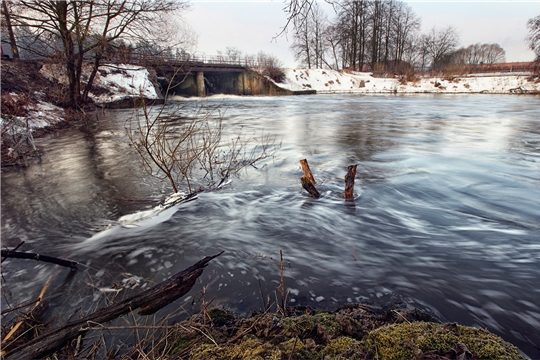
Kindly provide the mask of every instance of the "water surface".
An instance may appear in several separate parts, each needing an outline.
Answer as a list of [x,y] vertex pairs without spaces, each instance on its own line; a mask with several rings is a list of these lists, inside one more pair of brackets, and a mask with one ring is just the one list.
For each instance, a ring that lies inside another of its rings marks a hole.
[[[87,131],[71,130],[40,140],[47,153],[27,169],[2,169],[2,245],[12,246],[26,240],[25,250],[83,261],[86,267],[69,278],[68,271],[45,264],[11,260],[2,266],[8,292],[2,300],[15,304],[35,299],[48,275],[54,275],[57,296],[53,305],[64,308],[66,314],[78,309],[83,312],[110,295],[99,291],[134,275],[142,278],[141,285],[163,280],[205,256],[225,250],[224,254],[213,260],[191,293],[161,312],[200,310],[200,297],[195,294],[205,287],[205,299],[243,314],[262,309],[269,297],[273,302],[279,282],[279,254],[282,249],[290,304],[332,309],[355,300],[385,305],[393,301],[404,301],[423,308],[443,320],[486,328],[515,344],[533,358],[540,358],[540,252],[540,98],[534,97],[487,95],[418,95],[396,96],[321,95],[300,97],[224,97],[180,102],[189,109],[197,104],[226,108],[224,121],[228,129],[242,127],[245,134],[271,133],[283,142],[276,157],[247,170],[222,190],[200,194],[197,200],[181,205],[165,215],[166,221],[149,226],[110,231],[96,238],[95,234],[122,215],[155,206],[171,189],[143,172],[123,130],[132,110],[108,111]],[[300,187],[301,158],[307,158],[323,197],[312,199]],[[342,195],[345,174],[350,164],[358,164],[354,201],[345,202]]]

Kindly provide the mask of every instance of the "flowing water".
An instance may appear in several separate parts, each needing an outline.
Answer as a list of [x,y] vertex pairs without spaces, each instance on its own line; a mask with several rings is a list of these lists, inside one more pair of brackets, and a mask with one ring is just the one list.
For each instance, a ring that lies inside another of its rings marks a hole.
[[[3,306],[34,300],[48,277],[53,274],[54,307],[64,309],[68,315],[110,295],[111,286],[129,278],[148,285],[164,279],[205,256],[226,251],[210,263],[193,291],[161,312],[200,309],[200,291],[205,287],[205,300],[243,314],[262,309],[269,296],[274,302],[279,284],[279,254],[282,249],[290,304],[332,309],[352,301],[385,305],[398,300],[423,308],[443,320],[486,328],[512,342],[533,358],[540,358],[540,133],[540,97],[481,95],[443,95],[391,96],[320,95],[300,97],[229,97],[181,101],[187,107],[203,104],[226,108],[224,119],[227,128],[242,127],[247,135],[267,131],[283,143],[276,157],[247,170],[220,191],[201,193],[197,199],[169,210],[153,223],[133,228],[118,228],[112,221],[125,214],[155,206],[171,189],[143,172],[124,132],[125,121],[133,114],[131,110],[107,111],[87,131],[69,130],[38,141],[47,152],[27,169],[2,169],[2,245],[14,246],[24,239],[24,250],[73,259],[87,264],[75,274],[52,265],[24,260],[10,260],[3,265]],[[312,199],[300,187],[300,159],[307,158],[323,197]],[[354,201],[345,202],[342,193],[347,165],[358,164]],[[109,223],[114,228],[95,237]]]

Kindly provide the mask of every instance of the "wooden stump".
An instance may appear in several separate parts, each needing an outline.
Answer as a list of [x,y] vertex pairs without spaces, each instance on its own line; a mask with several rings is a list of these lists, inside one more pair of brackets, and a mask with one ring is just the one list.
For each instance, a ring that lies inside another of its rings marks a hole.
[[305,176],[310,180],[313,185],[317,183],[316,182],[309,167],[309,165],[306,159],[301,159],[300,162],[301,166]]
[[306,176],[302,176],[301,178],[302,186],[305,190],[309,192],[313,197],[318,198],[321,196],[313,184]]
[[352,166],[348,166],[348,171],[346,176],[345,177],[345,188],[344,193],[345,199],[353,199],[354,188],[354,184],[356,173],[356,171],[357,165],[350,165]]
[[300,162],[304,174],[301,178],[302,187],[312,195],[314,197],[319,199],[320,195],[314,185],[316,183],[308,164],[307,160],[305,159],[301,159]]

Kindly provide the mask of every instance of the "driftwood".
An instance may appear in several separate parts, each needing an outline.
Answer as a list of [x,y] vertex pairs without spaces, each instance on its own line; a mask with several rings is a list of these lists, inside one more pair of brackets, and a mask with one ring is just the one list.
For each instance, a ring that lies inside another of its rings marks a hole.
[[182,271],[172,276],[167,280],[141,293],[116,304],[101,309],[82,319],[70,322],[58,329],[46,333],[13,350],[6,354],[5,359],[27,359],[40,358],[59,350],[69,341],[89,331],[91,327],[114,319],[140,307],[139,314],[144,315],[152,314],[190,291],[196,280],[202,273],[208,262],[224,252],[212,256],[208,256]]
[[354,189],[354,184],[356,173],[356,171],[357,165],[350,165],[352,166],[348,166],[348,171],[345,177],[345,186],[344,195],[345,199],[351,199],[355,196],[353,195]]
[[78,263],[74,261],[66,260],[50,256],[37,254],[37,253],[20,252],[9,250],[1,250],[1,257],[6,258],[34,259],[35,260],[51,263],[72,268],[73,269],[77,269]]

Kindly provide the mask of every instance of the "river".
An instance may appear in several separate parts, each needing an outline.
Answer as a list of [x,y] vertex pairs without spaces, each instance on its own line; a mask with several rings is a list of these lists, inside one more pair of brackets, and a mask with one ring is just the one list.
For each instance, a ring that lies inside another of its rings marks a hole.
[[[77,272],[68,276],[69,270],[28,260],[10,260],[3,264],[3,307],[35,299],[48,277],[52,274],[52,305],[68,316],[76,310],[83,313],[115,294],[113,284],[128,283],[148,286],[179,271],[203,257],[226,251],[210,263],[192,292],[160,312],[197,312],[201,305],[201,289],[206,300],[244,314],[262,309],[269,296],[275,302],[280,277],[279,254],[282,249],[289,305],[307,305],[319,309],[333,309],[350,301],[386,305],[398,300],[417,306],[444,320],[488,329],[514,344],[532,358],[540,358],[540,114],[540,97],[496,95],[329,95],[274,97],[217,97],[179,101],[185,107],[220,105],[225,110],[224,125],[230,129],[241,127],[246,134],[270,133],[283,143],[275,157],[244,171],[222,190],[201,193],[196,200],[178,206],[150,226],[120,228],[113,223],[120,216],[153,207],[171,192],[169,185],[146,175],[125,134],[125,124],[133,110],[112,110],[102,113],[84,130],[68,130],[37,140],[47,152],[27,168],[2,169],[2,245],[12,247],[25,240],[24,250],[73,259],[86,264]],[[310,198],[299,183],[302,173],[299,160],[307,157],[322,198]],[[358,164],[354,202],[345,202],[342,194],[347,165]],[[108,225],[114,230],[94,236]]]

